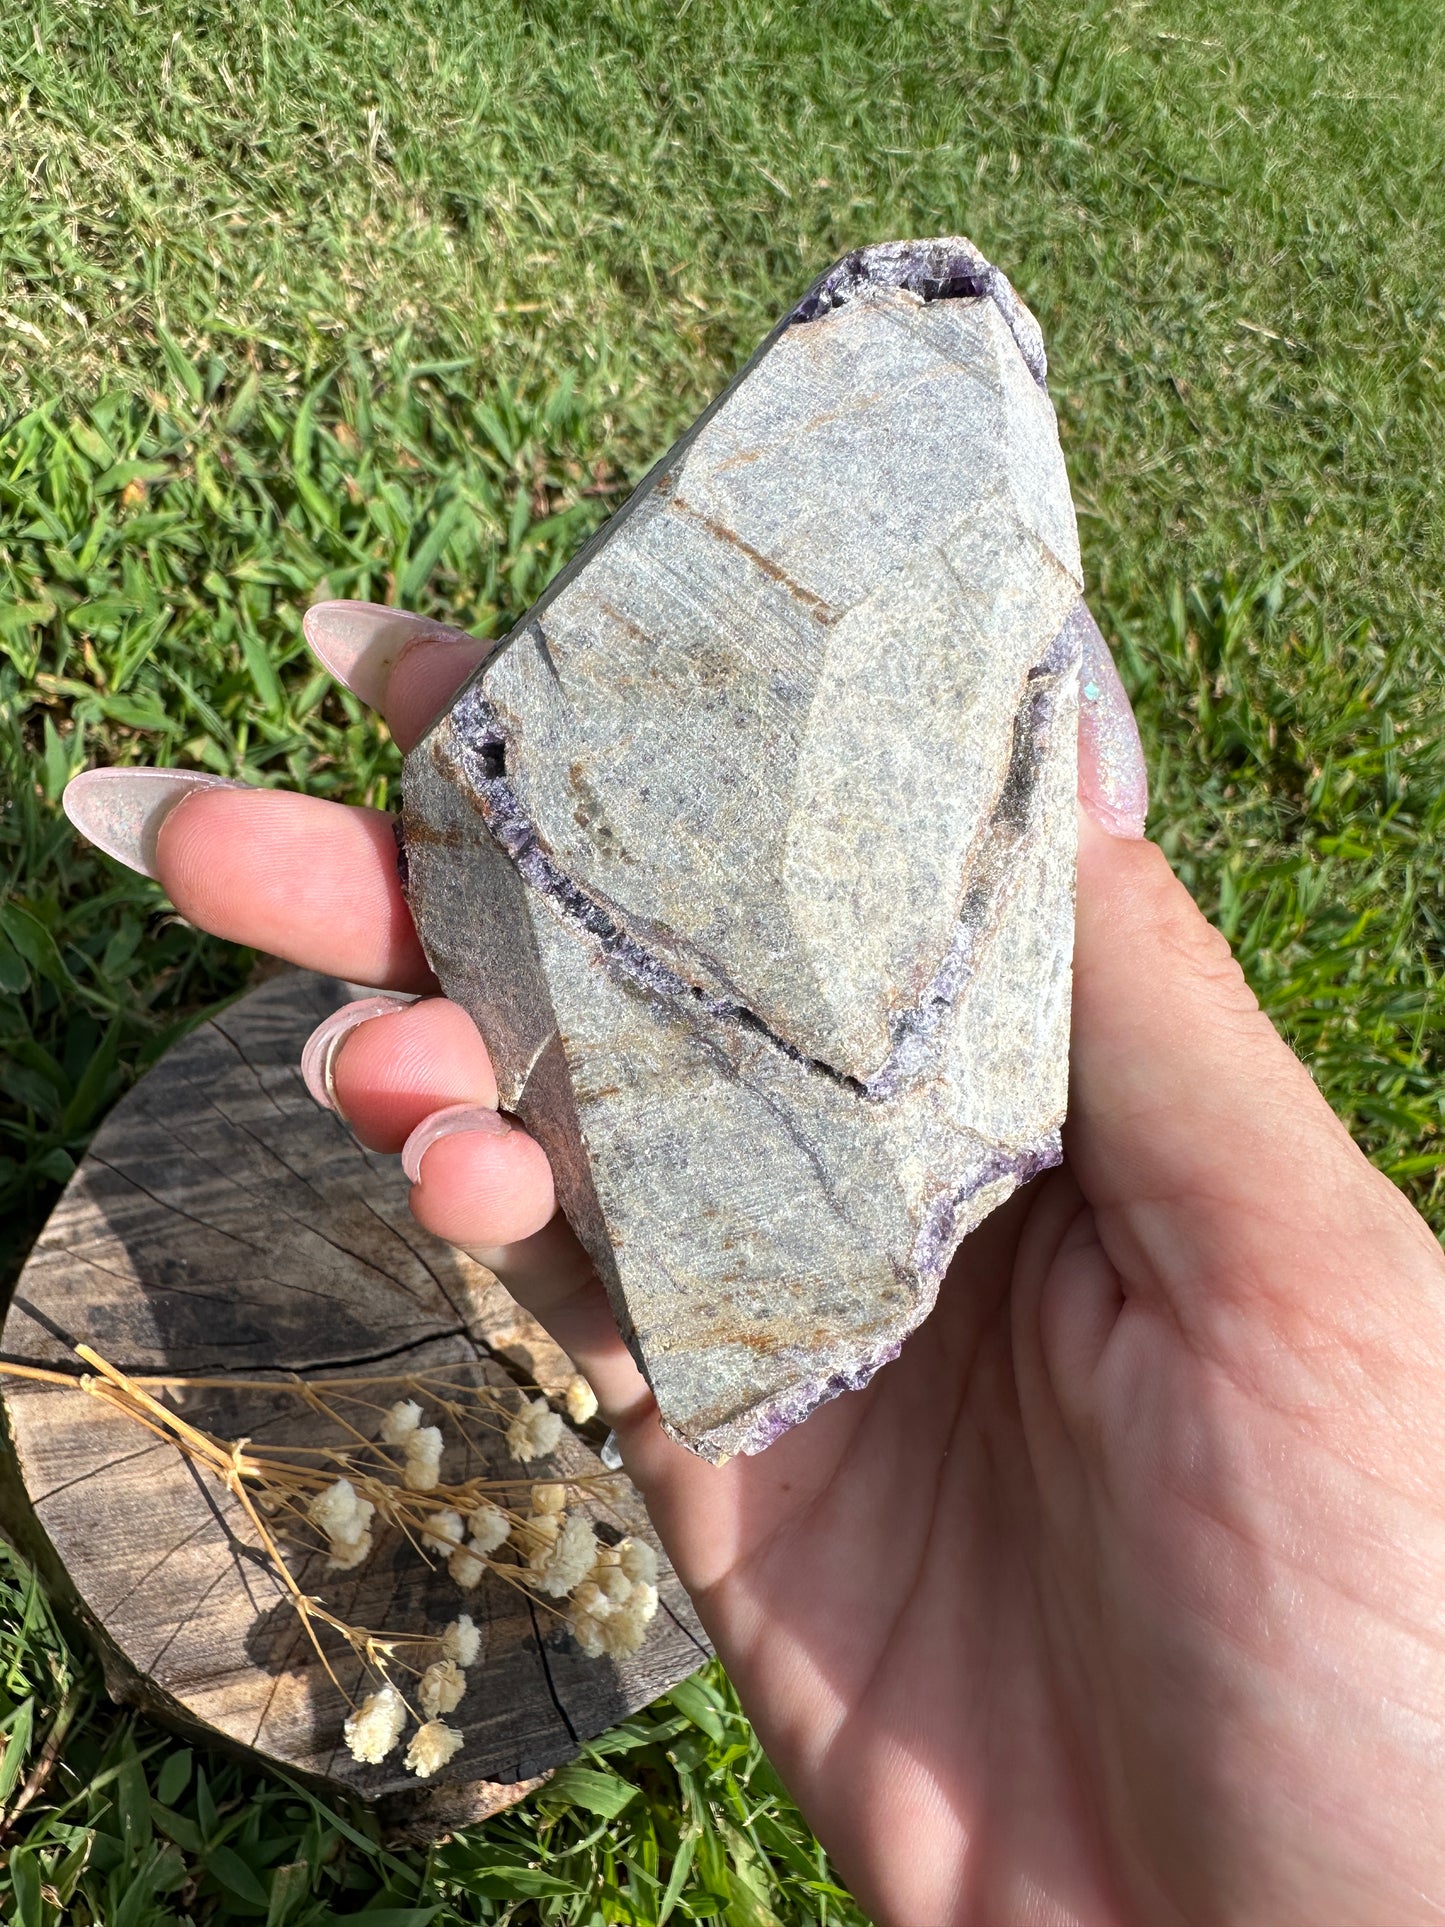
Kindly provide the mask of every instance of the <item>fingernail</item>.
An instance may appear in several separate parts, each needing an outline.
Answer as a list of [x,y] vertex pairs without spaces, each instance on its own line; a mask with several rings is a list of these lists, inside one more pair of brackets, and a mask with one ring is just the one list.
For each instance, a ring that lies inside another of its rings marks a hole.
[[1090,616],[1085,635],[1080,676],[1078,798],[1086,810],[1110,835],[1137,840],[1143,838],[1148,802],[1147,772],[1137,722],[1107,643]]
[[344,1116],[337,1101],[333,1081],[334,1065],[341,1044],[349,1033],[361,1024],[409,1007],[415,999],[377,994],[345,1005],[336,1010],[313,1031],[303,1048],[300,1065],[306,1087],[319,1106]]
[[513,1128],[511,1122],[499,1112],[480,1105],[462,1104],[443,1109],[428,1116],[410,1134],[401,1152],[403,1170],[412,1183],[420,1182],[422,1161],[427,1151],[441,1138],[460,1133],[471,1132],[494,1136],[509,1135]]
[[400,656],[419,640],[464,644],[472,652],[477,646],[474,639],[455,629],[403,610],[361,601],[337,600],[320,603],[305,611],[302,631],[311,650],[334,677],[369,707],[380,708],[393,670]]
[[206,773],[159,768],[103,768],[80,773],[69,782],[63,794],[63,807],[71,823],[96,847],[133,870],[154,879],[158,878],[156,851],[160,828],[173,809],[188,796],[198,791],[223,788],[244,789],[247,785]]

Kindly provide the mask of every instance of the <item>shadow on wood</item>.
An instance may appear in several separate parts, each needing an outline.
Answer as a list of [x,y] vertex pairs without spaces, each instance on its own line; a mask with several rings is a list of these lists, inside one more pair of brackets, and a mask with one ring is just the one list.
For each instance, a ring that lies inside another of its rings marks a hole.
[[[503,1391],[530,1381],[556,1396],[572,1367],[486,1270],[414,1225],[398,1160],[367,1152],[308,1096],[296,1066],[309,1030],[350,993],[334,981],[291,972],[266,983],[191,1035],[122,1100],[97,1136],[22,1272],[0,1341],[6,1360],[78,1372],[73,1346],[83,1341],[128,1374],[203,1377],[219,1382],[167,1394],[190,1422],[223,1438],[329,1443],[328,1423],[283,1386],[286,1373],[363,1378],[444,1368]],[[394,1631],[437,1632],[463,1609],[483,1627],[483,1650],[455,1715],[467,1743],[450,1768],[422,1788],[394,1756],[380,1767],[357,1766],[339,1743],[347,1702],[327,1677],[231,1496],[176,1450],[79,1390],[10,1378],[4,1393],[14,1460],[5,1480],[10,1529],[96,1632],[112,1692],[204,1737],[243,1746],[290,1770],[380,1802],[392,1823],[418,1836],[482,1817],[520,1797],[579,1747],[698,1667],[709,1651],[688,1599],[664,1563],[660,1612],[640,1653],[623,1662],[586,1659],[563,1624],[496,1579],[465,1596],[395,1533],[354,1573],[327,1573],[318,1554],[296,1576],[348,1622]],[[569,1429],[555,1460],[562,1476],[598,1472],[596,1428]],[[597,1518],[604,1537],[653,1535],[632,1491]],[[444,1476],[450,1483],[484,1471],[467,1442],[452,1436]],[[349,1690],[360,1680],[359,1665],[332,1661]]]

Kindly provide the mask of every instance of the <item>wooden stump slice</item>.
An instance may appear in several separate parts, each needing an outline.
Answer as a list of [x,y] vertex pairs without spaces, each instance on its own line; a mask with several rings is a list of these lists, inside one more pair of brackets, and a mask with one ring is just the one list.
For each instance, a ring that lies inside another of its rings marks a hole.
[[[352,992],[332,980],[291,972],[265,983],[185,1039],[118,1104],[70,1183],[22,1273],[0,1340],[4,1360],[79,1374],[73,1346],[84,1342],[129,1376],[205,1378],[208,1384],[156,1392],[194,1426],[228,1440],[341,1445],[345,1438],[296,1394],[293,1375],[354,1381],[415,1374],[493,1387],[514,1406],[521,1386],[541,1388],[556,1404],[572,1365],[481,1265],[424,1233],[411,1218],[399,1160],[367,1152],[307,1095],[297,1065],[308,1032]],[[402,1770],[400,1751],[378,1766],[357,1765],[340,1741],[348,1700],[327,1675],[236,1499],[174,1447],[77,1388],[3,1378],[12,1460],[5,1472],[8,1523],[96,1634],[112,1692],[189,1731],[250,1749],[267,1761],[380,1803],[391,1823],[420,1838],[507,1806],[592,1739],[696,1669],[710,1652],[687,1596],[663,1560],[659,1612],[639,1653],[622,1661],[584,1657],[563,1621],[493,1575],[467,1595],[392,1529],[355,1572],[329,1572],[319,1551],[292,1564],[299,1582],[347,1622],[407,1634],[437,1633],[463,1610],[482,1628],[483,1650],[450,1723],[464,1730],[464,1749],[425,1785]],[[567,1429],[557,1455],[528,1473],[577,1478],[601,1472],[597,1426]],[[504,1454],[450,1434],[444,1478],[518,1475]],[[602,1537],[655,1537],[629,1485],[617,1500],[592,1506]],[[347,1692],[366,1691],[361,1667],[342,1644],[327,1654]]]

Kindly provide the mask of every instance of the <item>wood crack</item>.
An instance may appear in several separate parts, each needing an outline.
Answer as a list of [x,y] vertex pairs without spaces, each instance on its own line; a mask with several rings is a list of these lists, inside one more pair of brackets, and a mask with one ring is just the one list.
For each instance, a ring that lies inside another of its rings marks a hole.
[[221,1020],[221,1012],[208,1020],[207,1027],[220,1037],[234,1052],[254,1082],[258,1090],[282,1118],[286,1114],[273,1095],[264,1084],[256,1067],[238,1041],[225,1028]]
[[525,1595],[527,1607],[547,1689],[553,1705],[567,1732],[569,1739],[574,1745],[578,1744],[577,1732],[558,1692],[553,1676],[545,1641],[538,1625],[536,1606],[530,1595]]
[[[265,1373],[277,1373],[276,1384],[284,1384],[287,1377],[322,1371],[343,1371],[388,1362],[449,1339],[464,1339],[488,1359],[494,1356],[488,1347],[463,1325],[429,1333],[371,1353],[316,1360],[301,1364],[236,1364],[228,1361],[201,1363],[181,1374],[158,1371],[154,1363],[130,1365],[107,1359],[117,1370],[141,1382],[163,1378],[223,1377],[252,1378]],[[62,1361],[46,1367],[78,1381],[89,1374],[83,1365]],[[9,1353],[0,1354],[0,1363],[28,1364],[34,1361]],[[22,1383],[10,1389],[6,1396],[22,1395],[27,1388]],[[53,1333],[61,1342],[73,1345],[75,1341],[66,1334]]]
[[[327,1234],[320,1226],[287,1209],[277,1194],[268,1191],[267,1208],[276,1208],[287,1222],[295,1224],[306,1237],[315,1237],[344,1259],[396,1286],[414,1303],[422,1303],[410,1287],[386,1267],[363,1257]],[[253,1189],[216,1165],[185,1138],[164,1118],[148,1113],[149,1117],[191,1155],[214,1173],[220,1181],[249,1198],[257,1196]],[[222,1110],[204,1092],[201,1098],[229,1128],[237,1128],[294,1178],[305,1185],[320,1201],[325,1202],[324,1195],[302,1174],[295,1171],[277,1152]],[[223,1235],[229,1235],[220,1227],[214,1227]]]

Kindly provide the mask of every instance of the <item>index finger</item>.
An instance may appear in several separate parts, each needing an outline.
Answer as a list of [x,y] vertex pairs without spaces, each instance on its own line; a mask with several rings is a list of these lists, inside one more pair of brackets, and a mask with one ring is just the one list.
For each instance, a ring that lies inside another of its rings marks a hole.
[[[173,808],[156,837],[156,866],[162,883],[181,914],[201,928],[308,968],[381,988],[434,992],[437,987],[415,933],[399,880],[395,820],[379,811],[347,808],[288,792],[228,788],[195,792]],[[307,610],[302,626],[312,650],[338,680],[382,714],[403,753],[410,748],[482,662],[493,645],[411,612],[359,601],[328,601]]]
[[175,806],[161,825],[156,844],[156,873],[178,911],[190,922],[211,933],[321,973],[380,988],[432,993],[438,987],[423,953],[400,884],[395,819],[382,811],[349,807],[287,791],[220,788],[195,791]]

